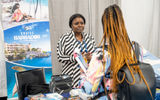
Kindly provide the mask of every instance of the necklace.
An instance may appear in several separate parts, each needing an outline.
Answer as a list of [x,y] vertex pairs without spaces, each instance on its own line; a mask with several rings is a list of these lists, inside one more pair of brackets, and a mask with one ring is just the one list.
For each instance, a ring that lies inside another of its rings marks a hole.
[[[87,47],[87,45],[85,41],[83,39],[82,44],[79,40],[78,43],[80,44],[80,48],[81,48],[80,52],[83,52],[83,49],[85,49],[84,51],[87,53],[88,52]],[[84,48],[82,46],[84,43]]]

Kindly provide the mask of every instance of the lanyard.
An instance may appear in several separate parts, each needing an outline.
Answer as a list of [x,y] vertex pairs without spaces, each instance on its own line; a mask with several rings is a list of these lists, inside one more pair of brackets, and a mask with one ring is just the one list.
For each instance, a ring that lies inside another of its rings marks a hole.
[[84,42],[84,39],[82,43],[79,41],[77,42],[80,44],[80,48],[81,48],[80,52],[83,52],[83,48],[82,45],[83,43],[84,44],[85,52],[87,53],[88,52],[87,47],[87,45],[85,41]]

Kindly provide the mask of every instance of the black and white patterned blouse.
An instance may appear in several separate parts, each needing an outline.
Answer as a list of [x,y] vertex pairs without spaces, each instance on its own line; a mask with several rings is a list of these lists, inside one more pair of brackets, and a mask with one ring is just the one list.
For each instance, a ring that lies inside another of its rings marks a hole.
[[76,66],[78,66],[78,64],[75,59],[74,60],[73,53],[74,49],[78,47],[82,52],[86,52],[85,51],[89,52],[93,52],[95,49],[95,41],[94,39],[90,34],[82,33],[83,37],[83,42],[78,41],[75,36],[73,31],[72,31],[69,33],[63,34],[60,38],[57,45],[57,57],[59,61],[60,62],[61,62],[63,67],[62,68],[62,74],[66,74],[71,76],[73,81],[73,87],[77,87],[78,85],[79,80],[80,76],[80,68]]

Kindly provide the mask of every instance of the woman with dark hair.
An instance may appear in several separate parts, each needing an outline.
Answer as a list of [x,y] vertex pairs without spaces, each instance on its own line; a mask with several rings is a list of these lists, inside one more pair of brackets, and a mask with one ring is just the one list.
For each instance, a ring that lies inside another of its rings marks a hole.
[[18,3],[17,3],[13,6],[12,11],[12,15],[11,22],[15,22],[14,21],[18,22],[22,21],[24,16],[23,15],[23,14],[19,8],[20,8],[20,4]]
[[80,14],[75,14],[71,16],[69,20],[69,27],[72,29],[70,33],[63,34],[60,38],[58,43],[57,46],[57,57],[60,63],[61,61],[62,65],[63,63],[62,74],[66,74],[72,77],[73,83],[73,87],[75,87],[75,89],[78,85],[80,77],[80,71],[81,73],[79,66],[78,68],[78,64],[73,55],[74,50],[77,48],[79,48],[83,56],[84,54],[87,60],[91,59],[91,54],[95,49],[95,42],[93,37],[89,34],[83,33],[85,25],[86,22],[84,17]]
[[15,3],[15,5],[13,7],[11,12],[12,14],[11,22],[18,22],[26,20],[25,19],[29,20],[27,19],[32,19],[32,16],[28,15],[27,16],[24,12],[23,14],[22,11],[20,9],[20,4],[19,3]]
[[19,3],[15,3],[12,9],[11,13],[14,13],[16,9],[18,9],[20,5]]

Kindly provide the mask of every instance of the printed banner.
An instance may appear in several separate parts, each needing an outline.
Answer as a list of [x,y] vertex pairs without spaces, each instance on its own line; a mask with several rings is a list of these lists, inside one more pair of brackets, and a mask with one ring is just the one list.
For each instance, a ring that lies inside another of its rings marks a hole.
[[6,62],[7,80],[7,86],[8,98],[18,97],[16,96],[18,95],[16,91],[17,90],[15,76],[15,72],[17,72],[34,69],[37,68],[42,68],[42,66],[45,70],[45,74],[46,82],[49,83],[52,73],[51,55],[50,38],[49,27],[48,0],[2,0],[2,8],[3,6],[2,15],[2,24],[4,33],[5,51]]

